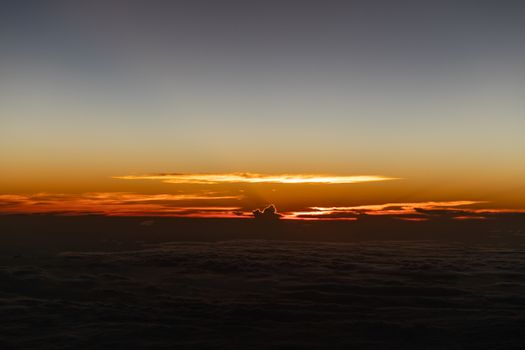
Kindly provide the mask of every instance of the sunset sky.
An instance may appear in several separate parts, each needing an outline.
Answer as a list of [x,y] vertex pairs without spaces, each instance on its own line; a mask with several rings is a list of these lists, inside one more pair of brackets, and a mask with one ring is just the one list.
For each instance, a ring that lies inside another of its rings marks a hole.
[[108,215],[249,216],[252,210],[273,204],[288,218],[325,215],[350,219],[363,212],[385,213],[417,219],[440,210],[452,211],[456,217],[482,217],[492,210],[519,211],[525,209],[525,3],[521,1],[194,1],[5,1],[0,12],[0,213],[96,213]]

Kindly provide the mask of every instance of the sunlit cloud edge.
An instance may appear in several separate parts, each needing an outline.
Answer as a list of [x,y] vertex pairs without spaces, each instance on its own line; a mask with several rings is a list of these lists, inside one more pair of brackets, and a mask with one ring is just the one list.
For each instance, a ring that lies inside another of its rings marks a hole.
[[246,173],[228,173],[206,174],[184,174],[178,173],[160,174],[115,176],[111,178],[126,180],[157,180],[165,183],[178,184],[209,184],[232,183],[251,183],[255,184],[260,183],[283,184],[347,184],[396,180],[400,178],[377,175],[355,175],[351,176],[335,175],[309,174],[263,174],[244,172]]

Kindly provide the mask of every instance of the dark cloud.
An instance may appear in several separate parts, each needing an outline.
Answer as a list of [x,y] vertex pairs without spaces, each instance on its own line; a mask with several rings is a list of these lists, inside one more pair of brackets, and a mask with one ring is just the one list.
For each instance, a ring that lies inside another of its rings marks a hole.
[[281,214],[277,213],[277,211],[274,205],[272,204],[265,208],[261,211],[260,209],[257,209],[252,212],[255,218],[255,219],[269,221],[276,220],[280,218]]
[[352,210],[350,211],[338,211],[327,213],[321,213],[323,212],[308,214],[303,214],[297,215],[297,218],[310,219],[356,219],[367,214],[361,212],[357,210]]
[[430,209],[418,208],[414,208],[415,211],[422,214],[436,216],[446,216],[463,215],[467,215],[471,212],[468,211],[452,209]]

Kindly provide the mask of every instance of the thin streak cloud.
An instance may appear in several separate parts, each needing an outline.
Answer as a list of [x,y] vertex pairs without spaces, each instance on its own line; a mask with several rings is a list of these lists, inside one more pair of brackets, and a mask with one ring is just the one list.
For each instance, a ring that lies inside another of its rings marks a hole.
[[234,204],[243,196],[226,196],[215,193],[191,194],[144,194],[116,192],[99,192],[95,193],[71,194],[55,194],[43,193],[28,195],[14,195],[8,194],[0,195],[0,214],[39,214],[84,215],[92,214],[111,216],[172,216],[195,217],[239,217],[240,208]]
[[355,220],[361,215],[382,215],[395,216],[401,219],[417,221],[426,220],[432,215],[437,216],[449,215],[451,217],[460,219],[471,218],[483,219],[485,217],[473,214],[507,212],[507,210],[495,210],[464,208],[475,204],[488,203],[485,201],[475,201],[461,200],[459,201],[440,201],[393,203],[380,204],[372,205],[321,207],[311,207],[306,211],[299,211],[286,213],[285,217],[289,219],[313,219],[317,220],[321,219],[338,220]]
[[174,173],[170,174],[134,175],[118,176],[112,177],[116,179],[133,180],[158,180],[166,183],[183,184],[209,184],[232,183],[263,183],[286,184],[348,184],[366,182],[372,182],[394,180],[399,179],[397,178],[375,175],[340,176],[336,175],[298,174],[291,174],[269,175],[253,173],[235,173],[213,174],[183,174]]
[[452,207],[465,206],[476,204],[487,203],[484,201],[472,201],[462,200],[460,201],[438,201],[418,202],[396,203],[390,203],[374,205],[366,205],[343,207],[312,207],[313,210],[324,211],[347,211],[352,210],[356,211],[377,212],[389,211],[387,212],[412,210],[416,208],[431,209],[436,209]]

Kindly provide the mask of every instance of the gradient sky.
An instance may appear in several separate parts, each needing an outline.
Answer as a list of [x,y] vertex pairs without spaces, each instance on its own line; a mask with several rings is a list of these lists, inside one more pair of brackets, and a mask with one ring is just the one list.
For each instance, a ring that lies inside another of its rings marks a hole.
[[[112,192],[171,193],[212,190],[236,196],[239,191],[257,192],[255,204],[275,202],[289,208],[303,209],[309,205],[334,206],[425,201],[484,201],[497,208],[525,208],[525,2],[519,1],[146,1],[2,1],[0,20],[0,194]],[[232,189],[229,183],[213,189],[193,184],[177,185],[145,180],[130,181],[114,178],[120,176],[165,173],[198,173],[227,174],[234,172],[282,174],[378,175],[400,179],[375,183],[328,185],[243,184]]]

